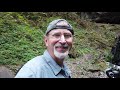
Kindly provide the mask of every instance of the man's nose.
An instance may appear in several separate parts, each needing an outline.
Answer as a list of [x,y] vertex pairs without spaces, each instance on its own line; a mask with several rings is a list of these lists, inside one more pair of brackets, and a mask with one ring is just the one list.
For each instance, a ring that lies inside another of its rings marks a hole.
[[59,42],[65,44],[63,43],[67,43],[66,42],[64,35],[62,35],[59,41]]

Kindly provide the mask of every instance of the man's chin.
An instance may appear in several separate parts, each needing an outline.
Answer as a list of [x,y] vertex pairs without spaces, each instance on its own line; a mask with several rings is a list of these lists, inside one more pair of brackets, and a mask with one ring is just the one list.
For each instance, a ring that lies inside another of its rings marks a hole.
[[59,52],[55,50],[54,49],[54,54],[57,58],[61,59],[65,59],[68,55],[68,51],[67,51],[63,53]]

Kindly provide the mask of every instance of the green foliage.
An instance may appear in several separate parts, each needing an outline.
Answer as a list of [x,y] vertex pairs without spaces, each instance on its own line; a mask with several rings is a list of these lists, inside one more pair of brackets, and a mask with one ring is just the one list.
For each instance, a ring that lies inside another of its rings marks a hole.
[[14,27],[14,24],[10,23],[6,24],[1,25],[0,30],[1,34],[0,32],[0,51],[1,49],[0,56],[0,64],[7,65],[7,64],[12,65],[18,65],[25,62],[38,55],[42,54],[45,48],[45,46],[43,42],[43,34],[42,30],[34,28],[35,27],[31,27],[26,25],[22,25],[16,24]]

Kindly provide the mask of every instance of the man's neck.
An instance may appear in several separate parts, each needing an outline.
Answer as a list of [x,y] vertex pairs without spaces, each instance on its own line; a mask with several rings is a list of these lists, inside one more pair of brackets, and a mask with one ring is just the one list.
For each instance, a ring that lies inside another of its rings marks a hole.
[[63,67],[63,63],[64,59],[54,58],[55,62],[61,67]]

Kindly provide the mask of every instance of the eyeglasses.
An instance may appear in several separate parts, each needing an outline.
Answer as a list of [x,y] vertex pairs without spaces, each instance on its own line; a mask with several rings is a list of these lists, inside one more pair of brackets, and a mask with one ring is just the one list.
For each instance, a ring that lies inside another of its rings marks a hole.
[[[60,33],[56,33],[54,34],[49,34],[52,38],[56,39],[60,39],[62,35]],[[64,34],[64,38],[67,39],[69,39],[73,37],[73,35],[71,34]]]

